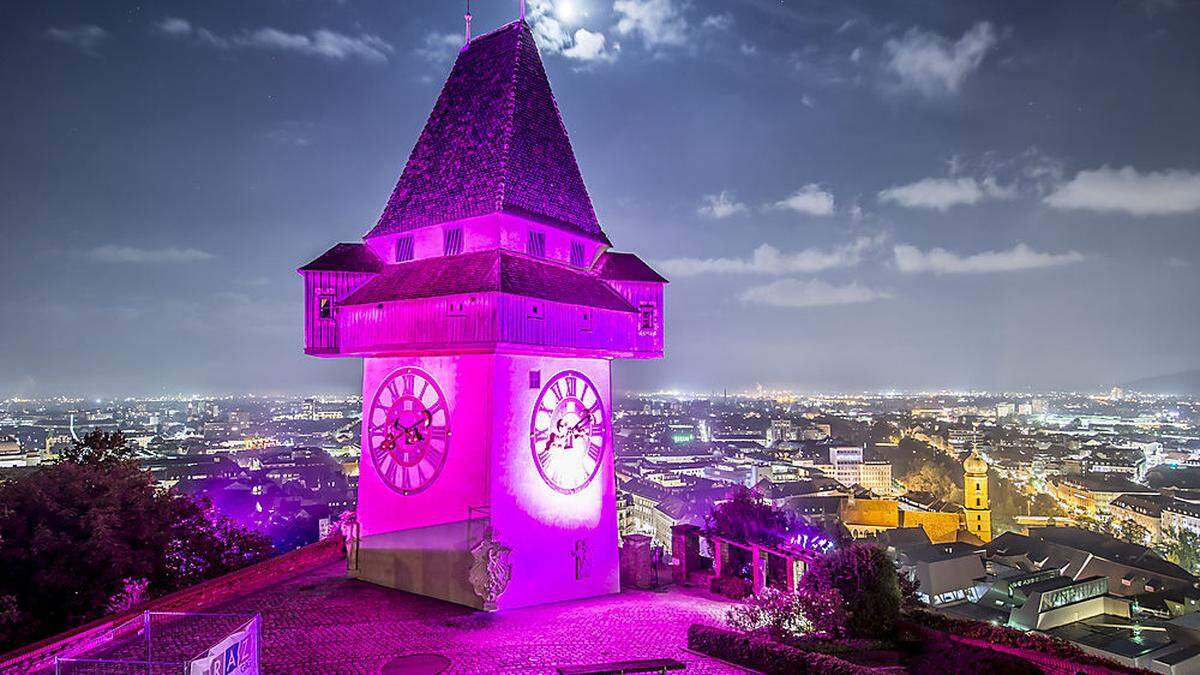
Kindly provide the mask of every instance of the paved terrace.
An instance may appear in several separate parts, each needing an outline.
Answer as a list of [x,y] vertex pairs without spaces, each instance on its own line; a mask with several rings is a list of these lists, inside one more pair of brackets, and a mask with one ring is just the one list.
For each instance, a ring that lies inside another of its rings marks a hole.
[[553,673],[556,666],[648,658],[675,658],[686,663],[688,672],[705,673],[743,672],[717,661],[685,651],[687,627],[693,623],[721,624],[728,604],[696,589],[674,589],[667,593],[627,590],[620,594],[491,614],[346,578],[342,560],[203,610],[220,612],[263,614],[263,660],[268,672],[309,673],[376,673],[399,655],[437,652],[450,660],[450,672]]

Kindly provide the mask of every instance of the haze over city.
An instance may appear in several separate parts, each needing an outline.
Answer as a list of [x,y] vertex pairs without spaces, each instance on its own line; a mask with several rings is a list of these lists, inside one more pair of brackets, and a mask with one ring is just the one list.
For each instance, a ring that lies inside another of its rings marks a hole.
[[[1196,369],[1200,242],[1200,86],[1200,7],[1183,1],[922,3],[715,1],[529,3],[529,18],[601,223],[618,250],[635,250],[669,278],[667,359],[618,367],[623,390],[791,388],[816,391],[948,388],[1091,390]],[[462,3],[280,2],[253,3],[12,2],[1,7],[0,214],[6,241],[0,252],[1,309],[9,329],[0,334],[0,395],[116,396],[128,394],[357,391],[358,364],[304,358],[297,267],[319,254],[328,240],[356,241],[374,225],[462,41]],[[511,19],[512,2],[477,0],[472,7],[478,34]]]

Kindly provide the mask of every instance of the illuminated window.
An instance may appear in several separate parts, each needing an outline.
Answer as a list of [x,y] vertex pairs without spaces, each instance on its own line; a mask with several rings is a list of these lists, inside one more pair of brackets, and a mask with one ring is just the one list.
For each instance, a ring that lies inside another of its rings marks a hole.
[[444,255],[448,256],[461,254],[463,250],[463,233],[461,228],[452,228],[444,231],[443,235]]
[[545,232],[528,231],[527,252],[532,257],[544,258],[546,254],[545,239]]
[[584,245],[580,242],[576,241],[571,243],[570,262],[571,265],[579,267],[586,267],[586,262]]
[[324,320],[333,320],[333,309],[334,297],[332,293],[326,292],[318,293],[317,303],[318,307],[318,318]]
[[657,331],[657,320],[656,307],[654,303],[641,303],[639,306],[638,330],[640,335],[654,335]]
[[396,239],[395,246],[395,262],[399,263],[409,261],[414,258],[414,246],[412,236],[403,236]]

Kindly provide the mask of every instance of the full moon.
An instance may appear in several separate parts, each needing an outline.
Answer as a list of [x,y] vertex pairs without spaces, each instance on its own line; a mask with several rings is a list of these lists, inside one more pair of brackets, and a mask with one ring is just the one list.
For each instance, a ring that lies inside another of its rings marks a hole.
[[576,0],[558,0],[555,4],[555,8],[554,13],[557,19],[564,23],[572,23],[576,21],[580,18],[582,13]]

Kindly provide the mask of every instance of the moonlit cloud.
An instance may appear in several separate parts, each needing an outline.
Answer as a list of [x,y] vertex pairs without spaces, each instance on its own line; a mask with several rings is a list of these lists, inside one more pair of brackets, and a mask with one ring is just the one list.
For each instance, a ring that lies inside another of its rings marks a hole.
[[851,242],[829,249],[809,248],[791,252],[784,252],[769,244],[763,244],[756,248],[749,258],[680,258],[665,260],[659,264],[668,276],[683,277],[704,274],[755,274],[778,275],[811,273],[858,265],[866,254],[878,248],[885,239],[881,236],[870,237],[862,236]]
[[764,285],[752,287],[740,294],[739,299],[744,303],[790,308],[805,308],[864,303],[893,297],[890,292],[870,288],[855,282],[844,285],[834,285],[822,280],[803,280],[786,277]]
[[662,47],[681,46],[687,42],[689,28],[680,6],[675,0],[614,0],[613,9],[618,16],[616,31],[623,36],[638,36],[649,50]]
[[605,35],[600,32],[579,28],[572,33],[564,23],[564,14],[573,17],[573,13],[565,12],[565,6],[561,5],[557,8],[548,0],[529,0],[526,17],[540,50],[544,53],[559,54],[567,58],[585,62],[610,62],[616,59],[619,47],[614,44],[610,45]]
[[109,32],[97,25],[81,25],[69,27],[52,27],[46,30],[46,37],[56,42],[73,47],[90,56],[98,56],[98,46],[112,37]]
[[989,22],[980,22],[964,33],[956,42],[939,34],[913,27],[901,38],[888,40],[883,47],[888,55],[885,67],[897,77],[899,85],[903,88],[914,90],[926,96],[933,96],[957,93],[969,75],[978,69],[989,52],[994,48],[998,41],[995,31]]
[[607,48],[605,35],[598,33],[592,32],[580,27],[574,34],[574,44],[562,51],[563,56],[582,61],[612,61],[615,57],[615,53]]
[[748,207],[743,203],[737,201],[732,194],[727,191],[721,191],[720,193],[705,195],[697,211],[702,216],[715,219],[723,219],[747,211]]
[[1179,169],[1142,173],[1132,167],[1117,169],[1104,166],[1097,169],[1081,171],[1073,178],[1046,196],[1044,202],[1054,208],[1064,210],[1085,210],[1099,212],[1119,212],[1136,216],[1173,215],[1200,211],[1200,172]]
[[881,202],[888,202],[909,208],[917,208],[944,211],[956,206],[965,205],[974,205],[988,199],[1008,199],[1016,196],[1016,189],[1012,186],[1002,186],[994,176],[988,176],[981,180],[970,177],[925,178],[910,184],[888,188],[879,192],[878,197]]
[[1075,251],[1060,253],[1048,253],[1036,251],[1024,243],[1018,243],[1012,249],[965,255],[939,248],[923,251],[912,245],[896,245],[894,249],[896,267],[901,272],[911,274],[921,273],[944,274],[980,274],[1010,272],[1057,267],[1083,262],[1085,256]]
[[244,49],[287,52],[337,61],[356,59],[373,62],[384,62],[395,49],[392,45],[376,35],[364,34],[353,36],[323,28],[307,33],[291,33],[272,27],[265,27],[244,31],[228,36],[223,36],[202,27],[195,26],[187,19],[172,17],[157,22],[154,26],[157,31],[165,35],[180,39],[193,39],[200,44],[219,49]]
[[446,63],[454,60],[463,46],[464,36],[456,33],[440,32],[434,32],[426,33],[419,45],[414,49],[414,53],[423,59],[435,63]]
[[815,216],[827,216],[833,213],[835,204],[833,194],[821,188],[818,184],[812,183],[802,187],[787,197],[773,204],[773,208],[790,210]]
[[94,262],[109,263],[187,263],[207,261],[213,259],[213,255],[207,252],[193,248],[177,248],[147,249],[128,246],[112,245],[106,245],[95,248],[88,252],[87,257]]

